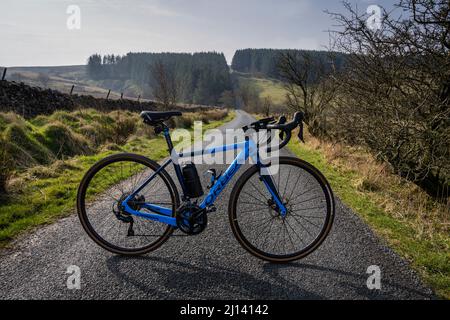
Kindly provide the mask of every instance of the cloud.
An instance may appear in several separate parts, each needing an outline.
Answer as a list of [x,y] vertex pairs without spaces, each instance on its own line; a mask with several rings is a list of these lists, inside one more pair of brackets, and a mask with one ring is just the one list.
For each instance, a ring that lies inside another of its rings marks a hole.
[[104,7],[110,9],[114,8],[115,10],[130,11],[138,11],[149,15],[165,17],[178,17],[182,15],[181,13],[174,9],[167,6],[168,1],[167,0],[163,2],[158,0],[82,0],[86,3],[90,5],[100,7]]
[[167,17],[179,17],[183,15],[181,13],[174,10],[170,9],[164,7],[159,4],[143,4],[138,7],[142,9],[147,11],[145,13],[158,16]]
[[[318,1],[314,0],[39,0],[0,0],[0,10],[9,13],[0,20],[0,39],[7,39],[8,50],[0,51],[1,64],[22,65],[38,64],[49,65],[57,63],[69,64],[84,63],[87,56],[94,52],[123,54],[130,51],[195,51],[214,50],[224,52],[230,61],[235,49],[250,47],[319,48],[328,44],[328,33],[322,32],[332,26],[332,20],[322,10],[339,11],[343,8],[339,1],[333,0]],[[66,7],[71,4],[80,5],[82,17],[82,29],[75,32],[69,32],[66,27]],[[361,3],[369,0],[349,0],[353,3]],[[373,0],[374,3],[385,3],[390,0]]]

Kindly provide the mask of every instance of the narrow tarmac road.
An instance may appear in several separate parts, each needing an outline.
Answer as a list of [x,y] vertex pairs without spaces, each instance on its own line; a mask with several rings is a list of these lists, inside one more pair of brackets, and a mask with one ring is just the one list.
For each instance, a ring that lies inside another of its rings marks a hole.
[[[0,258],[0,299],[310,299],[429,299],[434,297],[430,289],[424,286],[416,274],[407,264],[371,232],[367,225],[336,198],[336,219],[330,235],[320,248],[304,260],[285,265],[274,265],[257,259],[243,250],[235,239],[229,226],[227,209],[229,196],[234,182],[243,172],[242,168],[215,205],[218,211],[209,215],[209,225],[202,235],[194,237],[183,236],[179,231],[165,244],[155,252],[138,258],[124,258],[107,252],[99,247],[85,234],[75,214],[52,225],[44,227],[16,242],[15,249],[2,252]],[[67,267],[77,265],[81,271],[81,290],[71,290],[67,288]],[[381,268],[381,290],[369,290],[366,283],[369,276],[367,268],[374,265]],[[253,121],[252,117],[239,110],[236,118],[221,129],[239,128]],[[202,165],[198,167],[204,188],[208,183],[202,173],[211,166]],[[225,166],[213,166],[220,172]]]

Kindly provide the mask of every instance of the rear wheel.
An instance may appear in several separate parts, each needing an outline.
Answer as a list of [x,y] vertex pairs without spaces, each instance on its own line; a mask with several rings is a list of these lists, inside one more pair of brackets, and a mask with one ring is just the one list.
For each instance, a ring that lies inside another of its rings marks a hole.
[[[94,165],[85,175],[78,190],[77,201],[78,214],[83,227],[88,234],[98,245],[111,252],[124,255],[141,255],[157,249],[169,238],[174,229],[170,226],[161,223],[130,215],[121,209],[121,203],[160,168],[157,163],[145,157],[132,154],[119,154],[105,158]],[[130,207],[138,211],[147,211],[140,205],[146,202],[172,209],[172,216],[175,217],[176,210],[179,206],[179,195],[172,180],[165,170],[161,170],[154,178],[135,198]]]
[[233,233],[239,242],[247,251],[261,259],[276,263],[286,263],[306,257],[319,247],[330,231],[334,218],[334,201],[331,189],[323,175],[311,165],[297,158],[280,157],[278,172],[271,176],[282,200],[288,211],[285,218],[278,212],[273,198],[261,180],[260,170],[256,165],[243,174],[236,184],[231,194],[229,206],[229,217]]

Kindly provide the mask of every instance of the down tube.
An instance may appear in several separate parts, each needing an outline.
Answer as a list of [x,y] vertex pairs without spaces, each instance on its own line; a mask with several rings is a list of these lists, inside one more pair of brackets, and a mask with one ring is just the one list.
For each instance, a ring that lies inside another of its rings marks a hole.
[[202,203],[200,204],[200,208],[204,209],[208,207],[213,205],[215,201],[236,173],[250,156],[249,144],[246,143],[243,151],[239,153],[237,157],[225,172],[222,176],[214,185],[211,189],[209,193]]

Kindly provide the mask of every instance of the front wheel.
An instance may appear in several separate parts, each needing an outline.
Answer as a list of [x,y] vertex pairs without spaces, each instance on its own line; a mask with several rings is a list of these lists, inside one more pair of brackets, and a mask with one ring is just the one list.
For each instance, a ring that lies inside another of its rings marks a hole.
[[327,236],[333,223],[335,210],[333,194],[328,183],[322,174],[311,165],[297,158],[280,157],[277,173],[272,174],[272,179],[284,205],[287,209],[287,213],[284,217],[276,207],[274,199],[261,180],[261,174],[259,166],[254,166],[244,173],[237,182],[231,194],[229,206],[229,217],[233,233],[241,245],[254,256],[275,263],[286,263],[301,259],[310,254],[320,246]]

